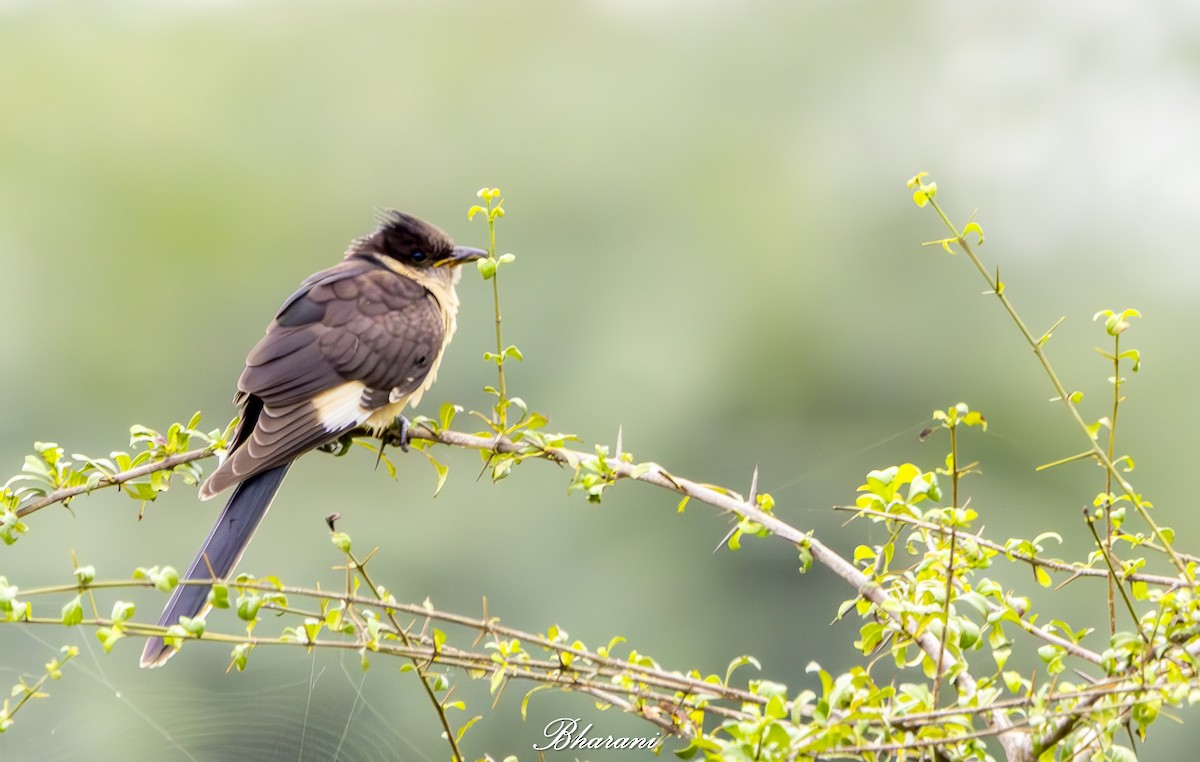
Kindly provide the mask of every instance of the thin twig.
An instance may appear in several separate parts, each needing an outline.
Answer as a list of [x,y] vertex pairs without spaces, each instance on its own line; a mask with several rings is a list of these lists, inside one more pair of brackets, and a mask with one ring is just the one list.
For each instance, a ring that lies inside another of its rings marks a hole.
[[1097,459],[1119,485],[1146,524],[1164,548],[1172,563],[1189,584],[1194,584],[1195,580],[1190,569],[1179,556],[1150,514],[1141,496],[1119,471],[1097,439],[1092,437],[1088,427],[1061,381],[1044,350],[1044,345],[1048,335],[1041,340],[1035,339],[1006,295],[1003,286],[987,270],[964,235],[958,230],[934,198],[929,197],[928,202],[954,236],[954,241],[970,260],[1016,325],[1045,371],[1056,391],[1059,399],[1065,404],[1071,416],[1087,437],[1089,444]]
[[[1109,554],[1109,548],[1097,533],[1093,519],[1085,507],[1084,512],[1084,520],[1106,563],[1111,579],[1115,580],[1119,576],[1113,561]],[[1147,646],[1151,646],[1151,639],[1144,631],[1133,604],[1128,595],[1123,584],[1117,586],[1134,626],[1137,630],[1143,641]]]
[[[458,744],[457,737],[451,726],[444,707],[427,675],[427,664],[423,668],[421,660],[412,657],[411,662],[429,700],[433,704],[447,741],[451,748],[454,760],[458,762],[463,762],[464,758]],[[354,555],[348,546],[344,551],[353,568],[364,581],[377,600],[381,598],[378,589],[366,571],[365,564]],[[412,647],[406,632],[396,620],[393,609],[385,607],[385,613],[404,645]]]
[[[967,539],[974,543],[1006,555],[1012,560],[1020,561],[1035,567],[1042,567],[1053,571],[1070,573],[1075,577],[1085,577],[1106,578],[1110,576],[1106,570],[1092,568],[1064,562],[1027,555],[1006,549],[1002,544],[987,539],[978,534],[965,535],[959,534],[960,541]],[[848,511],[901,523],[925,530],[949,533],[950,529],[943,525],[907,516],[882,512],[873,509],[839,505],[834,507],[835,510]],[[1154,585],[1172,588],[1180,586],[1184,581],[1177,577],[1140,573],[1131,573],[1124,578],[1130,581],[1139,581]]]

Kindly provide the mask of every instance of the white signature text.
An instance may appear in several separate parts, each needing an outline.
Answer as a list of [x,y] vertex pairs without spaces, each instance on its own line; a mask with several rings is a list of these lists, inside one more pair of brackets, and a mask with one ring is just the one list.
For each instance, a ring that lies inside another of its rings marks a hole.
[[553,720],[545,726],[544,735],[548,740],[542,744],[534,744],[533,749],[537,751],[575,749],[639,749],[654,750],[664,739],[657,734],[650,737],[615,737],[611,735],[592,735],[594,725],[589,723],[581,727],[581,720],[577,718],[568,718],[564,717]]

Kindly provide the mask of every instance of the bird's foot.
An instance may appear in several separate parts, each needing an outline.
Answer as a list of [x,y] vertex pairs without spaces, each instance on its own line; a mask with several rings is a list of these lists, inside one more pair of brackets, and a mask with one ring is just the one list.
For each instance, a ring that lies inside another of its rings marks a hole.
[[365,432],[359,429],[355,429],[344,433],[337,438],[315,448],[320,451],[332,454],[336,457],[340,457],[346,454],[352,446],[355,437],[363,435]]
[[408,452],[410,440],[410,422],[405,416],[399,415],[389,426],[380,433],[381,449],[383,445],[390,445],[399,447],[404,452]]

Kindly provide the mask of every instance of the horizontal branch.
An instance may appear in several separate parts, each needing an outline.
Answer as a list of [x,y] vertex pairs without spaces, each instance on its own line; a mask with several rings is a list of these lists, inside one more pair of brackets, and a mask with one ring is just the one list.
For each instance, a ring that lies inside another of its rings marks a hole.
[[[481,619],[435,609],[421,604],[387,601],[350,593],[327,591],[284,585],[258,580],[233,581],[208,579],[179,580],[179,585],[205,587],[220,583],[235,588],[364,606],[402,613],[419,619],[443,622],[497,637],[515,639],[552,651],[588,661],[611,671],[631,674],[671,690],[708,695],[729,701],[766,705],[767,699],[751,692],[725,685],[716,685],[706,681],[611,657],[606,657],[583,648],[550,640],[538,634],[503,625],[495,618]],[[150,579],[96,580],[85,585],[67,584],[21,590],[21,596],[29,598],[48,595],[78,593],[88,590],[153,587],[154,583]],[[139,634],[162,636],[166,628],[142,625]],[[233,642],[274,642],[234,637]],[[207,633],[197,640],[214,640],[212,633]],[[325,615],[313,613],[315,619]]]
[[168,470],[192,462],[210,457],[215,454],[215,447],[211,446],[173,455],[116,474],[103,476],[93,484],[87,484],[58,489],[43,497],[20,506],[16,510],[17,517],[22,518],[50,505],[67,501],[74,497],[111,486],[117,486],[159,471]]
[[[960,542],[965,538],[979,545],[1004,554],[1011,559],[1024,562],[1032,566],[1040,566],[1050,570],[1069,573],[1076,577],[1085,577],[1108,578],[1110,573],[1105,569],[1098,569],[1009,551],[1003,545],[984,538],[978,534],[964,534],[961,529],[957,531]],[[867,516],[900,522],[923,530],[934,531],[949,535],[952,529],[944,525],[907,516],[886,513],[872,509],[853,506],[834,506],[835,510],[844,510]],[[1121,577],[1126,581],[1139,581],[1159,586],[1174,587],[1187,583],[1180,578],[1161,575],[1138,573],[1132,573]]]
[[[597,682],[558,667],[546,670],[544,664],[523,662],[502,664],[493,660],[491,654],[472,652],[443,645],[436,649],[428,639],[422,639],[422,645],[405,645],[399,642],[378,645],[378,653],[490,675],[503,671],[508,677],[553,685],[587,694],[644,718],[673,734],[678,734],[678,729],[669,721],[651,712],[640,711],[630,702],[615,694],[613,684]],[[361,651],[365,645],[359,641],[316,638],[310,640],[275,638],[214,632],[207,632],[201,637],[186,636],[184,640],[198,640],[235,645],[276,646]],[[166,628],[156,625],[145,625],[127,621],[120,624],[126,634],[149,637],[166,634]],[[681,706],[695,707],[687,700],[677,701],[671,696],[636,689],[626,690],[616,689],[619,693],[659,702],[668,700]],[[21,623],[33,625],[63,626],[61,619],[42,617],[29,617]],[[106,618],[84,619],[78,624],[95,627],[112,627],[114,622]],[[747,715],[735,714],[737,718],[747,719]],[[722,708],[709,706],[705,711]],[[716,712],[728,716],[730,711]],[[662,686],[664,690],[675,690],[667,686]]]
[[[764,527],[772,534],[810,552],[813,560],[830,570],[864,597],[877,605],[879,611],[896,621],[934,662],[940,675],[957,667],[957,661],[942,649],[939,639],[913,622],[908,622],[884,605],[887,599],[886,593],[852,564],[810,534],[793,527],[750,502],[742,501],[690,480],[672,475],[657,467],[647,470],[615,458],[606,458],[605,464],[617,477],[650,483],[750,520]],[[513,442],[506,438],[484,437],[446,430],[434,431],[425,426],[415,426],[409,433],[414,437],[466,448],[515,453],[529,451],[529,446]],[[1012,723],[1002,711],[990,712],[990,724],[997,734],[1010,760],[1031,760],[1029,737],[1013,731]],[[545,448],[541,454],[563,465],[572,465],[599,456],[563,448]],[[955,683],[962,694],[973,695],[977,689],[977,682],[964,666],[957,674]]]
[[[954,683],[961,693],[970,695],[976,692],[976,682],[968,670],[942,648],[938,638],[912,621],[908,621],[885,606],[887,594],[851,563],[811,534],[800,530],[759,507],[753,500],[746,501],[691,480],[673,475],[657,465],[628,463],[619,458],[603,458],[603,464],[614,480],[625,479],[648,483],[752,521],[772,534],[809,553],[814,561],[831,571],[863,597],[875,604],[883,615],[892,618],[935,663],[940,674],[958,670]],[[462,448],[524,455],[548,459],[573,468],[601,458],[596,454],[559,447],[541,447],[504,437],[475,435],[451,430],[438,430],[426,425],[413,425],[409,437]],[[173,456],[101,479],[94,485],[60,490],[19,508],[17,516],[25,516],[41,508],[102,487],[117,485],[148,474],[214,455],[213,448],[204,448]],[[990,713],[990,722],[999,734],[1010,759],[1028,759],[1028,739],[1022,735],[1009,733],[1011,722],[1001,711]]]
[[[696,708],[723,717],[742,720],[751,717],[740,710],[709,703],[698,705],[696,699],[765,705],[766,698],[721,684],[715,684],[610,657],[602,657],[591,651],[551,641],[540,635],[500,625],[496,618],[476,618],[428,608],[423,604],[403,603],[347,593],[288,586],[262,580],[247,580],[227,584],[234,588],[351,604],[411,615],[415,621],[440,621],[496,637],[512,638],[563,654],[571,654],[589,662],[585,667],[566,666],[559,660],[526,658],[516,661],[497,662],[491,653],[466,650],[443,643],[439,647],[425,630],[408,636],[409,642],[376,642],[377,653],[489,674],[503,671],[508,678],[533,681],[584,693],[643,717],[667,731],[677,735],[681,730],[663,716],[669,709]],[[1099,698],[1134,692],[1134,702],[1149,701],[1139,695],[1169,689],[1171,684],[1130,685],[1127,677],[1116,676],[1075,690],[1039,697],[1028,695],[990,702],[987,706],[960,706],[917,713],[859,717],[871,726],[889,727],[918,725],[942,718],[991,712],[1001,709],[1027,709],[1036,704],[1053,707],[1053,715],[1073,716],[1088,713]],[[362,639],[296,638],[270,637],[206,630],[201,636],[185,635],[184,639],[215,643],[334,649],[360,651],[367,645]],[[20,592],[26,598],[124,588],[146,588],[154,585],[148,579],[106,580],[32,588]],[[118,624],[127,635],[163,636],[168,628],[127,620]],[[939,738],[938,746],[997,734],[1000,730],[994,728]],[[321,620],[323,614],[266,602],[261,608]],[[618,674],[628,675],[651,690],[637,685],[622,687],[593,679],[598,675],[608,677]],[[63,626],[60,618],[32,616],[17,623],[48,626]],[[113,627],[116,623],[111,619],[96,617],[79,622],[88,627]],[[861,747],[879,752],[908,748],[905,744]],[[206,586],[219,580],[185,580],[180,584]],[[652,707],[638,706],[621,696],[652,702]],[[1071,707],[1061,705],[1073,701],[1081,702]],[[916,746],[929,746],[927,738]]]

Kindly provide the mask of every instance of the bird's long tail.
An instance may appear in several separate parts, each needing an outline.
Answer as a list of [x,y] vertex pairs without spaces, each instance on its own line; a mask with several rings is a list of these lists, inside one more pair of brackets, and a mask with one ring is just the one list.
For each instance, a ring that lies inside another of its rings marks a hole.
[[[235,567],[268,509],[290,465],[286,463],[251,477],[238,485],[228,501],[214,526],[185,575],[183,579],[222,579],[227,577]],[[158,623],[163,627],[177,624],[180,616],[195,617],[207,608],[208,585],[179,585],[174,590]],[[175,651],[159,637],[152,637],[147,642],[140,661],[141,667],[157,667],[165,663]]]

